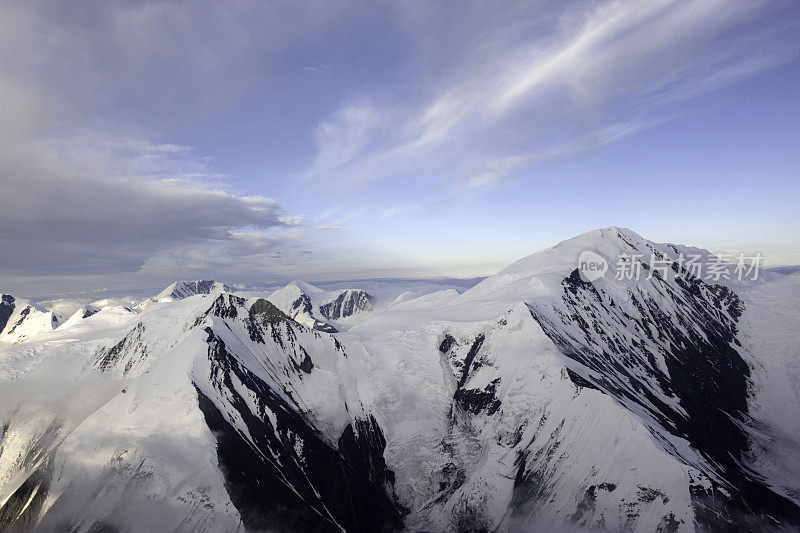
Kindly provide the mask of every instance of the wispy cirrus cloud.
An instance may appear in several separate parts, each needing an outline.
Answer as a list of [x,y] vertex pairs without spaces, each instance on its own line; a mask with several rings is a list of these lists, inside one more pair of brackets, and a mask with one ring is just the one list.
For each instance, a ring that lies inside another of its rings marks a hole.
[[494,159],[488,158],[474,160],[464,173],[455,176],[451,179],[452,185],[444,194],[424,202],[398,205],[381,210],[380,218],[385,220],[397,216],[434,212],[470,199],[470,195],[477,195],[510,179],[514,172],[540,164],[562,160],[591,149],[611,143],[616,140],[651,126],[657,122],[640,119],[611,125],[601,130],[593,131],[563,144],[536,152]]
[[397,216],[406,215],[419,212],[423,209],[423,205],[401,205],[383,209],[381,212],[381,218],[385,219]]
[[376,141],[376,133],[386,127],[389,114],[365,103],[352,103],[344,106],[318,125],[314,136],[316,145],[318,149],[317,156],[309,173],[314,174],[323,173],[341,167],[349,162],[372,142]]
[[[483,23],[477,33],[455,39],[461,50],[436,73],[426,72],[414,83],[434,89],[400,100],[384,89],[363,97],[371,104],[356,109],[349,102],[323,120],[316,131],[317,160],[301,178],[316,177],[328,182],[350,185],[381,179],[435,179],[447,184],[443,197],[497,184],[537,164],[611,142],[664,120],[674,112],[666,105],[712,91],[795,58],[793,49],[785,33],[786,28],[760,21],[761,7],[752,3],[711,0],[680,1],[660,0],[637,3],[620,2],[547,4],[558,17],[546,18],[541,7],[482,13]],[[450,51],[455,44],[429,40],[420,54],[434,57],[437,49]],[[428,22],[415,19],[408,31],[423,34]],[[465,18],[474,18],[474,10],[467,8],[462,13]],[[443,32],[442,39],[452,39],[453,35]],[[775,5],[776,10],[787,9],[787,5]],[[745,27],[747,38],[740,38]]]

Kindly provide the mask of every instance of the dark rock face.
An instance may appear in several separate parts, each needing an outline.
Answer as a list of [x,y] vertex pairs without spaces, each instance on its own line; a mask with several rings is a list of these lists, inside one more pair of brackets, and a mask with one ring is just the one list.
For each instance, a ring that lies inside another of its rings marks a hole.
[[[199,294],[210,294],[215,286],[215,281],[211,280],[200,280],[196,281],[185,281],[177,282],[175,287],[171,293],[167,296],[176,300]],[[233,290],[234,288],[227,285],[223,285],[223,290],[227,292]]]
[[[531,313],[564,355],[582,364],[587,370],[583,376],[571,371],[569,377],[579,386],[590,386],[614,397],[622,404],[646,413],[653,421],[648,425],[656,435],[663,431],[687,440],[729,485],[730,498],[716,489],[711,496],[692,491],[699,526],[716,530],[724,530],[741,526],[741,515],[764,526],[800,524],[800,510],[795,504],[766,487],[762,481],[742,467],[749,445],[748,437],[739,424],[746,420],[750,370],[741,355],[736,323],[744,306],[736,294],[725,287],[707,284],[682,270],[676,262],[672,270],[683,275],[670,283],[655,273],[647,283],[642,282],[629,289],[625,298],[616,301],[598,285],[582,281],[576,269],[563,282],[562,301],[554,304],[551,310],[530,306]],[[679,453],[667,446],[668,453]],[[673,525],[666,519],[665,529]],[[630,314],[624,309],[636,309]]]
[[336,320],[342,318],[346,318],[360,311],[371,311],[373,308],[374,298],[364,290],[348,290],[343,292],[333,301],[320,306],[319,310],[322,316],[330,320]]
[[450,351],[450,350],[456,342],[455,338],[448,334],[446,334],[439,346],[439,351],[444,354]]
[[[54,422],[34,437],[15,458],[17,465],[22,469],[29,468],[33,470],[31,474],[0,506],[0,531],[24,531],[35,530],[36,522],[48,494],[53,476],[54,458],[51,451],[54,444],[58,441],[61,428],[58,423]],[[5,439],[9,430],[9,425],[2,425],[0,429],[0,452],[2,452]]]
[[[280,310],[270,302],[264,299],[259,299],[250,309],[251,313],[263,315],[265,320],[275,322],[283,320],[291,320],[291,318]],[[296,317],[298,313],[307,314],[312,317],[313,307],[309,298],[306,294],[303,294],[293,303],[290,311],[292,315]],[[331,325],[315,319],[313,324],[312,329],[327,333],[338,333],[337,329]]]
[[222,318],[236,318],[238,315],[238,309],[244,306],[245,302],[243,298],[231,295],[221,294],[215,300],[211,307],[207,312],[206,315],[210,314]]
[[[479,416],[491,417],[500,409],[501,403],[497,396],[497,389],[500,383],[500,377],[493,378],[487,385],[483,378],[479,387],[469,381],[481,369],[493,366],[494,362],[490,350],[485,347],[487,333],[481,333],[472,338],[461,341],[446,333],[438,345],[439,352],[449,365],[456,383],[448,415],[447,430],[439,445],[447,460],[431,474],[438,483],[438,491],[431,504],[441,504],[450,500],[469,478],[472,467],[484,448],[480,437],[476,432],[473,422]],[[486,515],[486,509],[477,501],[465,498],[456,502],[452,509],[447,530],[472,532],[493,530],[492,522]]]
[[201,281],[189,282],[185,283],[186,288],[191,290],[196,294],[209,294],[214,285],[214,281],[208,280],[199,280]]
[[14,324],[9,327],[6,333],[11,334],[22,324],[30,313],[32,308],[30,306],[26,306],[20,313],[17,319]]
[[86,308],[88,309],[84,309],[84,311],[82,314],[82,318],[84,319],[94,315],[95,314],[100,311],[97,309],[90,309]]
[[449,356],[451,365],[455,371],[458,382],[453,396],[455,405],[462,410],[474,414],[478,414],[484,411],[490,416],[498,411],[502,402],[496,397],[497,389],[500,383],[500,378],[495,378],[482,388],[470,387],[468,381],[475,371],[482,367],[485,363],[480,354],[485,341],[485,334],[476,335],[468,351],[462,358],[456,353],[450,351],[457,346],[457,342],[451,335],[445,335],[439,346],[439,352]]
[[48,456],[40,467],[36,469],[0,508],[0,531],[24,531],[34,529],[35,524],[47,496],[52,476],[52,457]]
[[458,388],[463,387],[469,377],[473,362],[475,358],[482,346],[485,340],[485,334],[480,334],[475,339],[469,351],[464,360],[461,370],[461,375],[458,382]]
[[[394,477],[383,461],[384,437],[374,418],[359,420],[345,428],[336,448],[327,442],[313,425],[301,415],[298,406],[290,404],[258,377],[242,366],[210,328],[206,328],[210,369],[207,384],[195,381],[199,405],[209,427],[218,439],[217,454],[228,492],[248,530],[304,531],[395,531],[402,526],[403,509],[395,502],[391,488]],[[247,401],[239,394],[245,389],[253,395]],[[247,404],[253,401],[258,405],[254,413]],[[239,429],[237,419],[247,427]],[[231,416],[231,410],[236,412],[236,420]]]
[[357,419],[346,427],[338,442],[339,452],[347,463],[361,472],[365,472],[370,481],[376,486],[381,486],[385,488],[386,492],[394,497],[394,489],[395,475],[386,465],[383,455],[386,445],[386,441],[381,429],[374,417],[370,415],[367,419]]
[[[262,344],[266,342],[265,334],[269,336],[273,341],[290,354],[290,359],[295,370],[301,371],[306,374],[310,374],[314,367],[313,361],[305,349],[298,341],[296,330],[301,331],[305,327],[287,316],[269,301],[260,298],[251,307],[245,324],[252,340]],[[335,350],[344,352],[338,342],[334,340]]]
[[277,308],[274,304],[265,299],[259,299],[251,306],[249,310],[251,314],[256,316],[261,320],[267,323],[277,323],[285,320],[289,320],[288,316]]
[[6,326],[10,317],[13,313],[15,308],[15,300],[13,296],[9,295],[3,294],[0,300],[0,333],[2,333]]
[[102,350],[98,355],[94,363],[94,367],[102,372],[106,372],[116,367],[121,367],[123,375],[127,375],[135,365],[144,361],[148,356],[148,350],[144,339],[145,327],[140,321],[125,337],[112,347]]
[[308,354],[306,353],[304,358],[298,367],[301,370],[306,374],[310,374],[314,367],[313,362]]
[[[550,491],[549,480],[545,472],[536,468],[532,467],[540,457],[544,456],[548,461],[557,460],[557,450],[562,438],[561,433],[563,426],[563,421],[551,434],[547,445],[535,451],[527,448],[519,453],[515,461],[517,468],[514,482],[513,495],[509,507],[514,517],[521,518],[529,514],[527,508],[531,502],[537,502],[549,497]],[[585,509],[580,516],[586,514]]]
[[567,368],[566,369],[567,376],[572,383],[579,387],[592,389],[596,390],[600,390],[589,381],[580,376],[579,374]]
[[496,398],[497,388],[501,378],[496,378],[483,389],[466,389],[460,388],[455,391],[454,396],[455,403],[462,409],[477,414],[485,410],[488,415],[494,414],[501,407],[501,401]]
[[293,317],[295,312],[300,312],[309,314],[313,314],[313,306],[307,294],[302,294],[292,303],[291,310]]

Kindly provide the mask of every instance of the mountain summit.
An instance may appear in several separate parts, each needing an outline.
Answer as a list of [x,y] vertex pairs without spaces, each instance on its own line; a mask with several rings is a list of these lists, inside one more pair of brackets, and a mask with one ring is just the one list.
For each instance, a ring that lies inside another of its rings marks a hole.
[[375,298],[364,290],[358,289],[349,289],[326,291],[303,281],[296,280],[270,294],[267,298],[280,309],[295,320],[313,329],[334,333],[341,329],[351,326],[373,311]]
[[192,296],[200,294],[211,294],[217,292],[231,292],[235,289],[231,286],[219,283],[212,280],[198,280],[196,281],[176,281],[168,286],[154,298],[155,301],[162,302],[166,302],[183,299]]

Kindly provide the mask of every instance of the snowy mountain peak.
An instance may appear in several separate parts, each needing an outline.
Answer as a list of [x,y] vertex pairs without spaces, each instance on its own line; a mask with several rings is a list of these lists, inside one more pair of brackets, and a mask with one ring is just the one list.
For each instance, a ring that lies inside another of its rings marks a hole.
[[[698,277],[707,283],[721,285],[734,289],[752,286],[780,278],[781,274],[760,269],[756,280],[746,276],[736,278],[737,264],[727,263],[708,250],[667,243],[657,243],[646,239],[630,229],[613,226],[591,231],[561,242],[554,246],[532,254],[515,262],[471,288],[458,298],[456,302],[482,301],[506,304],[538,298],[552,298],[554,289],[559,292],[561,280],[577,272],[586,254],[604,264],[605,270],[593,283],[618,290],[626,290],[634,287],[641,281],[657,275],[673,278],[679,275],[679,270],[688,276]],[[723,275],[711,276],[712,269],[716,263]],[[691,269],[688,263],[693,258],[697,260]]]
[[619,255],[637,253],[643,254],[649,251],[648,242],[635,232],[625,228],[610,227],[591,231],[561,242],[550,248],[537,252],[517,261],[500,271],[498,275],[508,275],[513,274],[521,277],[530,276],[551,272],[562,274],[567,273],[576,268],[580,254],[585,251],[593,251],[610,260]]
[[199,294],[210,294],[218,292],[232,292],[236,288],[211,280],[197,280],[193,281],[176,281],[168,286],[156,296],[154,297],[154,301],[163,302],[175,301]]
[[293,319],[311,328],[328,332],[335,332],[342,328],[347,328],[362,317],[373,311],[374,297],[362,289],[343,289],[327,291],[303,281],[296,280],[268,295],[268,300]]
[[320,304],[319,311],[326,319],[333,320],[345,319],[359,314],[371,312],[373,309],[373,304],[375,300],[370,294],[363,290],[357,289],[349,289],[341,292],[333,299],[328,298],[325,302]]
[[286,286],[289,287],[293,287],[302,293],[312,295],[316,295],[325,293],[326,291],[307,282],[300,280],[294,280]]
[[54,330],[59,324],[59,319],[53,312],[41,309],[24,299],[17,298],[7,294],[0,294],[0,342],[15,344],[31,339],[39,335]]

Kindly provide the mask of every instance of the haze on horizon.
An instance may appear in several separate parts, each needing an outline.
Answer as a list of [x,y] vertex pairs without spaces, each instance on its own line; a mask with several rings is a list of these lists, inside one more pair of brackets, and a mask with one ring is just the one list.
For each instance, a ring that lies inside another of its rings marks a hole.
[[612,225],[629,227],[651,240],[699,246],[718,252],[763,253],[765,266],[800,265],[800,149],[800,39],[800,10],[795,2],[655,1],[643,2],[209,2],[0,2],[0,290],[25,296],[100,290],[122,291],[160,288],[174,279],[211,278],[234,283],[261,284],[299,278],[315,281],[388,277],[480,276],[490,274],[516,259],[586,231]]

